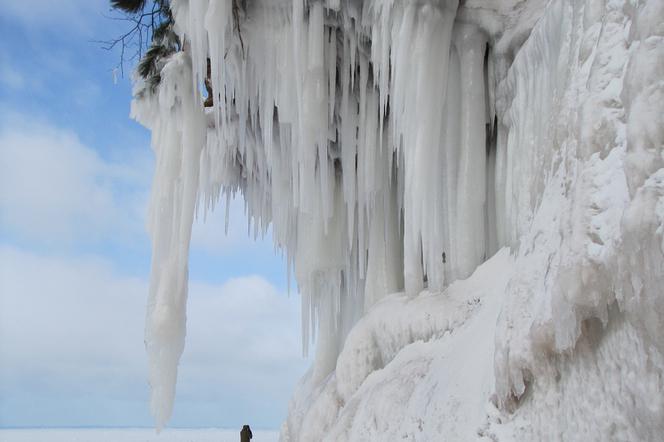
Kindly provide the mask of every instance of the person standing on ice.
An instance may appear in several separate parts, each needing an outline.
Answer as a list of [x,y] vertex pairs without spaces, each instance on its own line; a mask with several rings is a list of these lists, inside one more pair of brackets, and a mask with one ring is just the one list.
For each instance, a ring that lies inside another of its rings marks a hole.
[[240,433],[240,442],[248,442],[252,439],[253,435],[249,426],[250,425],[244,425]]

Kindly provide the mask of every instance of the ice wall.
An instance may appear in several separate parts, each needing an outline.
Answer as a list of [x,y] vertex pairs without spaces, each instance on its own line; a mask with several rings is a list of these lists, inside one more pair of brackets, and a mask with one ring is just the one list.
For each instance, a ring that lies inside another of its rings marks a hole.
[[663,429],[664,400],[662,334],[664,259],[661,213],[654,207],[663,195],[658,184],[664,160],[663,102],[653,99],[664,92],[664,27],[664,4],[660,1],[623,2],[559,1],[549,3],[544,15],[515,58],[497,92],[504,144],[498,143],[496,194],[499,218],[513,220],[498,232],[504,241],[519,245],[516,266],[522,270],[511,279],[496,332],[496,391],[499,404],[532,424],[518,432],[519,439],[606,440],[657,440]]
[[[619,435],[646,437],[659,432],[662,413],[662,285],[663,281],[662,200],[663,7],[661,0],[516,1],[394,0],[172,0],[172,10],[185,48],[165,65],[159,91],[134,102],[134,116],[151,128],[158,163],[151,206],[153,265],[146,336],[155,416],[160,427],[170,416],[178,361],[184,341],[188,243],[193,215],[214,209],[219,201],[241,191],[256,236],[271,226],[275,245],[285,253],[302,295],[303,351],[317,338],[317,352],[313,366],[300,388],[284,433],[286,439],[309,440],[323,427],[344,439],[381,440],[381,432],[355,433],[351,410],[369,403],[364,395],[380,391],[381,383],[363,388],[371,372],[383,368],[397,376],[407,376],[408,361],[422,361],[407,351],[418,339],[437,340],[447,329],[434,320],[433,330],[419,333],[418,313],[448,314],[419,299],[423,290],[470,301],[447,287],[467,277],[502,246],[511,246],[517,261],[504,291],[484,290],[496,299],[489,322],[501,311],[496,329],[478,329],[471,314],[458,324],[497,342],[495,346],[478,346],[483,356],[473,359],[464,352],[451,352],[477,365],[495,357],[495,375],[480,370],[481,385],[495,385],[494,407],[482,422],[473,420],[457,434],[499,434],[502,422],[524,419],[529,423],[511,436],[528,440],[567,425],[563,439],[577,439],[599,424],[585,416],[563,422],[562,406],[587,406],[586,396],[574,389],[584,381],[579,364],[598,364],[593,386],[616,373],[617,353],[623,345],[641,345],[650,362],[630,364],[630,371],[650,381],[656,410],[627,420]],[[381,298],[403,290],[415,312],[394,322],[358,322],[366,313],[377,317]],[[599,386],[596,400],[612,400],[614,414],[625,416],[636,408]],[[204,110],[200,89],[210,61],[213,106]],[[489,392],[482,388],[472,400],[489,405]],[[576,358],[567,356],[585,341],[588,352]],[[569,387],[554,395],[556,378]],[[403,366],[387,368],[404,351]],[[500,287],[502,278],[482,273]],[[605,335],[604,348],[591,338]],[[435,352],[437,344],[421,350]]]

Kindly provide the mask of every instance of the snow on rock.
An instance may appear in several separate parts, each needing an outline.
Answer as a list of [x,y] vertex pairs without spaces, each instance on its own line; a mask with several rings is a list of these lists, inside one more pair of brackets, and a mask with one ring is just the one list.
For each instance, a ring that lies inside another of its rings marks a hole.
[[[662,2],[642,2],[638,4],[553,1],[518,53],[498,94],[504,93],[506,102],[507,149],[516,152],[506,168],[520,169],[506,185],[506,197],[518,186],[522,199],[507,197],[501,209],[517,214],[511,231],[502,232],[509,241],[520,243],[516,266],[524,270],[511,279],[496,335],[496,390],[501,406],[530,423],[519,439],[606,440],[656,440],[663,430],[664,398],[661,315],[663,302],[664,252],[655,199],[662,197],[657,177],[661,172],[664,138],[661,126],[664,103],[645,99],[641,91],[648,88],[650,96],[663,93]],[[661,66],[659,70],[643,60],[642,46],[650,47],[658,40],[659,55],[649,52],[650,61]],[[649,161],[635,160],[645,152],[653,157]],[[628,114],[639,108],[638,123]],[[633,131],[630,124],[649,126]]]
[[425,292],[415,298],[400,294],[394,294],[377,303],[355,326],[348,336],[337,361],[335,373],[326,380],[324,388],[311,397],[310,374],[300,385],[291,403],[290,417],[282,429],[282,439],[343,441],[348,440],[437,440],[446,439],[465,440],[475,437],[485,424],[487,400],[493,389],[492,364],[495,326],[505,292],[505,287],[513,271],[513,260],[507,249],[503,249],[476,270],[469,279],[452,283],[442,294]]
[[[302,295],[303,351],[316,339],[315,363],[296,391],[282,440],[653,440],[664,431],[664,8],[663,0],[245,0],[172,0],[171,5],[184,48],[164,65],[160,89],[152,94],[139,80],[132,114],[152,130],[157,162],[149,226],[153,241],[152,274],[146,331],[153,413],[160,428],[172,410],[178,361],[184,346],[188,248],[192,220],[240,191],[256,237],[271,228],[276,247],[285,253]],[[214,106],[204,111],[199,85],[206,79],[208,59]]]

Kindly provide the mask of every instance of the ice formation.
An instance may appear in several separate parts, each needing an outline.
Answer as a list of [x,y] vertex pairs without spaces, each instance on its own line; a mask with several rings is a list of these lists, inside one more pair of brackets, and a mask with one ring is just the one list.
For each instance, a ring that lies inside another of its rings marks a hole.
[[[293,398],[290,414],[282,429],[282,440],[654,440],[664,432],[664,61],[664,2],[660,0],[172,0],[175,22],[185,48],[164,65],[159,89],[133,101],[133,115],[152,130],[157,163],[150,213],[153,259],[146,332],[153,411],[159,428],[170,418],[178,363],[184,345],[188,247],[193,217],[241,191],[256,236],[271,228],[276,246],[285,253],[301,294],[304,351],[316,337],[316,358]],[[200,86],[206,78],[209,58],[214,106],[204,110]]]

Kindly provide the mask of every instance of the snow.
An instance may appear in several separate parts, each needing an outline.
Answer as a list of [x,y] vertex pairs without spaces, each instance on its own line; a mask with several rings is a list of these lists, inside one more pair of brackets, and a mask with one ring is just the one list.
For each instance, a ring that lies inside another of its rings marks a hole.
[[[146,332],[153,411],[159,429],[170,417],[178,365],[185,338],[188,248],[193,220],[241,192],[254,236],[262,236],[270,226],[276,249],[285,254],[301,294],[304,353],[316,339],[316,355],[311,369],[298,388],[281,435],[283,440],[489,439],[498,440],[654,440],[664,429],[664,311],[662,293],[664,268],[664,2],[657,0],[354,1],[254,0],[233,12],[233,2],[220,0],[172,0],[174,16],[186,49],[166,62],[159,91],[134,101],[132,114],[152,130],[157,162],[149,226],[153,240],[153,263]],[[209,57],[215,105],[204,112],[198,87],[205,77]]]
[[469,279],[452,283],[442,294],[425,292],[415,298],[400,294],[394,294],[377,303],[356,325],[348,336],[337,363],[334,375],[328,379],[322,392],[309,398],[311,378],[305,377],[291,404],[290,417],[282,429],[282,439],[297,440],[440,440],[448,437],[454,440],[467,440],[475,436],[484,423],[486,402],[493,385],[493,334],[508,280],[513,272],[513,260],[507,249],[503,249],[476,270]]
[[[0,429],[0,439],[4,442],[33,442],[37,441],[60,442],[237,442],[239,438],[239,430],[213,429],[169,429],[158,435],[153,429],[117,429],[113,428],[55,429],[39,428],[41,429]],[[252,430],[254,442],[276,442],[278,438],[278,432],[262,430]]]

